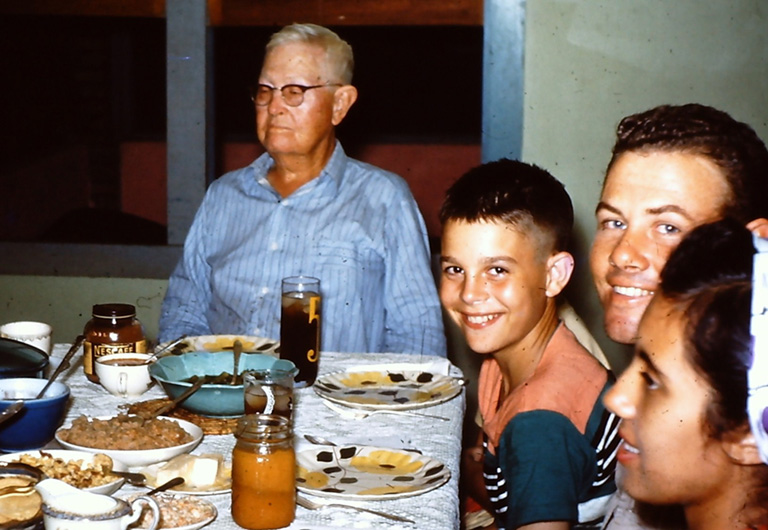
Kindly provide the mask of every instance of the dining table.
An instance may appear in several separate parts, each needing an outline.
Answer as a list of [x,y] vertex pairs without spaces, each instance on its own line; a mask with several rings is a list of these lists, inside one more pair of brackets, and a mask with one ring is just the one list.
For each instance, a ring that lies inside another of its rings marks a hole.
[[[288,530],[373,529],[412,528],[422,530],[444,530],[459,527],[459,467],[462,443],[463,420],[466,406],[466,391],[464,386],[455,397],[426,407],[411,409],[408,414],[378,413],[362,418],[340,413],[331,409],[312,387],[295,388],[293,417],[294,445],[297,454],[312,447],[304,436],[308,434],[329,440],[338,445],[363,445],[416,451],[445,465],[451,473],[448,481],[434,489],[384,500],[341,500],[327,496],[299,493],[317,504],[351,504],[408,519],[413,523],[395,521],[373,514],[336,506],[313,511],[297,505],[295,518]],[[395,353],[344,353],[322,351],[319,360],[319,377],[336,372],[362,370],[422,370],[463,380],[461,370],[446,359],[428,355]],[[86,379],[82,367],[82,355],[76,353],[69,367],[61,373],[60,380],[70,386],[71,398],[64,425],[82,415],[93,417],[113,415],[125,410],[131,403],[125,399],[110,394],[103,387]],[[227,465],[231,465],[231,455],[236,440],[232,433],[224,434],[206,434],[191,454],[221,454]],[[231,514],[231,492],[201,496],[216,506],[219,515],[205,528],[212,530],[241,528],[233,521]],[[162,386],[156,384],[133,402],[167,398]],[[141,493],[147,490],[126,483],[113,496],[124,497]],[[54,345],[51,356],[52,365],[62,358],[71,345],[59,343]],[[58,444],[54,439],[47,447],[58,448]]]

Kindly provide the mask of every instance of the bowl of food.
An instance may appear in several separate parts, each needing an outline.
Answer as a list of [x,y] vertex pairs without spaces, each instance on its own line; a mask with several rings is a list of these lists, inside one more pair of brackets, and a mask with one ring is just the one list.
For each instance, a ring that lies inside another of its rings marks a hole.
[[225,350],[216,352],[198,351],[161,357],[150,368],[150,373],[163,387],[170,398],[174,399],[189,389],[201,378],[207,378],[205,383],[189,397],[182,401],[178,406],[197,414],[214,417],[236,417],[244,414],[244,388],[242,378],[242,373],[249,370],[270,369],[279,369],[295,374],[297,370],[294,364],[287,360],[278,359],[269,354],[259,353],[241,353],[237,369],[237,377],[233,380],[232,375],[235,371],[233,352]]
[[137,415],[120,414],[113,416],[103,416],[95,417],[79,416],[70,425],[57,430],[55,438],[64,448],[93,453],[103,453],[131,468],[166,461],[178,455],[192,451],[202,441],[203,433],[201,428],[190,422],[170,417],[147,418]]
[[46,450],[25,451],[7,454],[0,456],[0,465],[22,465],[32,467],[48,478],[55,478],[83,490],[98,494],[109,495],[120,489],[124,483],[125,479],[112,473],[112,471],[128,471],[127,465],[104,454],[70,450],[52,449]]
[[0,338],[0,379],[9,378],[40,378],[49,362],[49,357],[47,353],[42,350],[27,343],[7,338]]
[[41,448],[54,438],[55,432],[64,420],[67,405],[70,395],[70,389],[66,384],[56,381],[52,383],[40,399],[35,398],[46,384],[47,380],[36,378],[0,378],[0,411],[4,410],[20,399],[24,401],[24,408],[14,416],[0,424],[0,450],[10,452]]
[[[217,508],[210,502],[204,499],[187,495],[179,495],[167,493],[160,493],[153,496],[159,507],[161,524],[158,528],[163,529],[186,530],[196,530],[205,526],[214,520],[218,514]],[[151,520],[151,514],[146,508],[133,529],[149,528]],[[130,503],[139,495],[134,495],[123,499]]]

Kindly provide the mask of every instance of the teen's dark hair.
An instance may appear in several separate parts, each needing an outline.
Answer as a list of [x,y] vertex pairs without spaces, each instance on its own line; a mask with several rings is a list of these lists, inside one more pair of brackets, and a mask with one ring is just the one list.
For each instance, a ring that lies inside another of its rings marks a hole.
[[[661,274],[661,292],[664,297],[680,304],[686,315],[686,353],[693,366],[705,379],[714,391],[705,413],[710,435],[720,440],[730,432],[741,432],[749,428],[747,409],[748,385],[747,372],[752,360],[752,340],[750,332],[753,258],[755,251],[752,235],[740,222],[729,217],[720,221],[700,226],[689,233],[671,255]],[[754,470],[754,496],[747,501],[755,506],[768,506],[768,466],[752,466]]]
[[715,390],[707,415],[708,422],[716,438],[747,423],[747,370],[751,363],[751,338],[750,331],[753,255],[755,251],[751,233],[738,221],[728,218],[720,221],[700,226],[689,233],[671,255],[661,274],[661,290],[663,296],[684,306],[688,322],[686,331],[687,353],[692,363]]
[[749,125],[738,121],[725,112],[705,105],[691,103],[683,105],[664,105],[623,118],[617,128],[612,157],[607,170],[609,171],[619,156],[628,151],[648,152],[652,151],[681,152],[699,155],[709,159],[723,171],[732,194],[724,206],[721,216],[732,216],[744,224],[754,219],[768,216],[768,148]]
[[562,183],[545,170],[535,165],[507,159],[502,159],[472,168],[456,181],[448,190],[440,212],[440,221],[444,226],[448,220],[469,221],[499,221],[522,227],[526,223],[532,223],[553,237],[554,251],[567,250],[574,217],[571,200]]

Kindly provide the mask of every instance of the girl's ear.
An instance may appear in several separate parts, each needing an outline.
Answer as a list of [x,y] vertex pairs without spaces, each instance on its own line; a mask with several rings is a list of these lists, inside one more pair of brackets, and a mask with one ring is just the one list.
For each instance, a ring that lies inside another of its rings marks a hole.
[[356,87],[349,85],[345,85],[338,88],[334,93],[332,120],[333,126],[338,126],[345,117],[351,107],[355,102],[358,96],[358,93]]
[[752,465],[763,464],[755,438],[748,426],[746,426],[742,429],[725,435],[721,443],[726,454],[736,463],[742,465]]
[[555,297],[563,290],[570,280],[574,267],[574,258],[569,252],[561,251],[550,256],[547,261],[546,295],[551,298]]

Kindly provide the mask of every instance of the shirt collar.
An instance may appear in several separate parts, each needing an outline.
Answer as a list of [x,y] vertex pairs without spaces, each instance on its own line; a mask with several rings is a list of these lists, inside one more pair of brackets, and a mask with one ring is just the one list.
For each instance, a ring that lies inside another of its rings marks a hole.
[[[333,154],[315,181],[327,181],[326,185],[331,186],[331,190],[335,196],[342,182],[348,159],[340,142],[337,139]],[[267,173],[269,169],[274,163],[273,158],[266,152],[256,159],[250,166],[254,171],[258,184],[263,187],[268,189],[274,193],[276,193],[267,178]]]

